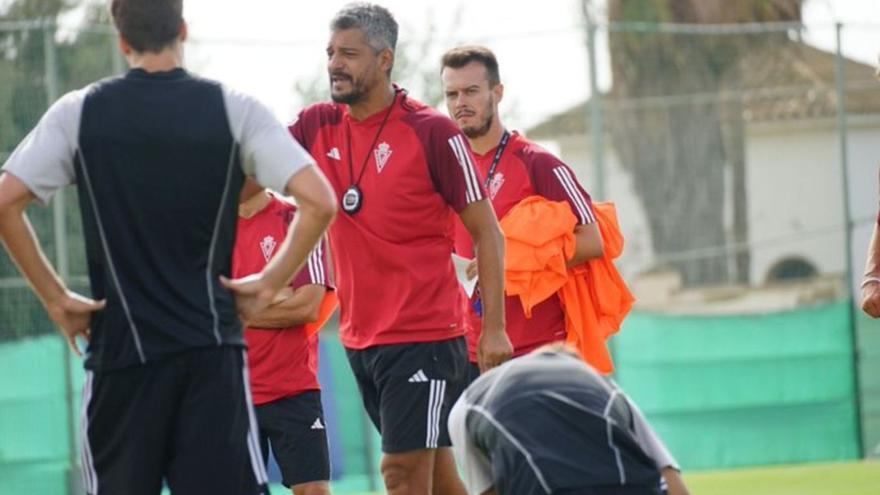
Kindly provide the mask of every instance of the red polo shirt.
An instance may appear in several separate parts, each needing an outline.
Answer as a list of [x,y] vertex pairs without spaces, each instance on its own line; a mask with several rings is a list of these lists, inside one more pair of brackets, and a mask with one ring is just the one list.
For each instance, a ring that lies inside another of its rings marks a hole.
[[[590,196],[578,182],[570,168],[550,153],[514,131],[486,188],[498,218],[502,218],[514,206],[527,196],[538,195],[551,200],[568,202],[580,225],[596,222]],[[514,356],[523,355],[544,344],[565,339],[566,335],[564,314],[558,297],[554,296],[533,308],[531,319],[526,318],[520,302],[516,297],[505,297],[506,330],[514,348]],[[468,320],[471,329],[468,333],[470,360],[476,363],[476,348],[481,327],[481,318],[474,313],[471,303]],[[457,222],[456,235],[456,252],[468,258],[474,258],[472,239],[461,222]],[[475,154],[476,166],[482,178],[487,176],[496,153],[497,147],[481,155]]]
[[[317,379],[318,361],[318,334],[307,337],[303,324],[284,329],[268,329],[246,328],[244,335],[248,346],[248,359],[251,385],[254,404],[258,405],[293,396],[306,391],[321,389]],[[233,254],[232,276],[236,278],[244,277],[262,270],[285,239],[296,210],[295,206],[273,195],[269,204],[251,218],[238,218],[236,243]],[[291,283],[293,290],[311,283],[331,287],[325,245],[322,241],[309,257],[307,263]]]
[[465,138],[449,118],[399,91],[390,112],[384,109],[361,121],[351,118],[346,105],[323,103],[306,108],[290,127],[291,133],[315,158],[340,199],[362,172],[358,186],[363,193],[363,207],[353,215],[341,211],[330,230],[330,235],[340,303],[341,341],[349,349],[360,349],[380,345],[444,340],[464,335],[465,296],[456,279],[452,259],[455,214],[471,203],[483,199],[484,192]]

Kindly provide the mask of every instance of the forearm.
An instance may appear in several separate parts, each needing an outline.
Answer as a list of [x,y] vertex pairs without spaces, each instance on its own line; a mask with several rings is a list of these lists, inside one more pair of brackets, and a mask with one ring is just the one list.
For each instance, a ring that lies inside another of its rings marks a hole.
[[273,329],[280,330],[289,328],[314,321],[307,318],[308,314],[304,311],[292,312],[270,307],[265,310],[259,315],[248,323],[249,328],[268,329]]
[[0,214],[0,238],[11,258],[32,287],[45,306],[65,295],[66,286],[47,260],[40,247],[35,234],[22,208],[4,208]]
[[602,257],[604,253],[604,247],[600,232],[597,223],[586,225],[578,225],[575,229],[574,233],[575,237],[575,251],[573,256],[567,261],[566,266],[569,268],[580,265],[592,259]]
[[878,231],[878,224],[875,223],[870,242],[867,257],[864,275],[869,276],[880,277],[880,241]]
[[315,317],[314,312],[310,306],[285,301],[267,308],[252,320],[248,322],[248,326],[253,328],[268,329],[285,329],[295,326],[314,322],[317,318]]
[[504,238],[498,228],[482,230],[475,238],[481,301],[483,312],[483,331],[504,331],[505,326],[504,303]]
[[314,322],[319,318],[319,310],[326,291],[324,286],[313,284],[300,287],[296,291],[282,290],[281,294],[287,293],[289,295],[269,306],[247,322],[248,327],[264,329],[286,329],[291,327]]

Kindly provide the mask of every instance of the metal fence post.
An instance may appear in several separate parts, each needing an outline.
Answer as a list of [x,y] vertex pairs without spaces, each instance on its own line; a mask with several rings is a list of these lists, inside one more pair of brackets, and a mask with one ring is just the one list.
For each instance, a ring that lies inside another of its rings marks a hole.
[[864,457],[864,450],[862,434],[862,423],[859,366],[859,362],[857,322],[858,315],[855,305],[857,301],[854,289],[854,279],[852,235],[853,225],[850,204],[850,188],[847,123],[846,96],[846,60],[842,51],[842,38],[843,24],[839,22],[835,24],[836,93],[837,105],[837,122],[843,193],[842,195],[844,223],[845,275],[846,293],[849,298],[850,326],[852,349],[854,398],[856,417],[857,450],[859,457]]
[[126,63],[117,45],[117,38],[112,32],[108,36],[111,51],[112,63],[112,70],[115,75],[122,75],[125,71]]
[[[71,354],[65,344],[63,352],[68,438],[68,459],[67,486],[69,495],[80,495],[84,492],[78,469],[78,453],[76,437],[77,418],[74,391]],[[53,233],[55,252],[55,266],[63,280],[70,281],[70,272],[67,235],[66,208],[66,195],[64,190],[60,189],[56,193],[53,200]],[[43,37],[45,72],[44,77],[45,83],[47,107],[52,105],[59,98],[59,80],[55,39],[56,25],[54,21],[47,21],[42,25]]]
[[600,200],[606,200],[605,190],[604,141],[602,98],[598,83],[596,52],[596,33],[598,28],[589,12],[584,12],[587,24],[587,44],[589,64],[590,92],[589,127],[592,140],[593,162],[593,172],[595,176],[593,195]]

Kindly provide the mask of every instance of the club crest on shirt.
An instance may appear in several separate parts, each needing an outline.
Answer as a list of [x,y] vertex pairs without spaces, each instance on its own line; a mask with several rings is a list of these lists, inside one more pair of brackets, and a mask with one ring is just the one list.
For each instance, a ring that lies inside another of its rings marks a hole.
[[267,263],[271,259],[272,255],[277,244],[275,240],[272,236],[266,236],[260,243],[260,247],[263,255]]
[[392,153],[390,145],[386,142],[381,142],[374,151],[374,156],[378,172],[381,173]]
[[496,172],[493,176],[489,184],[489,190],[490,197],[493,201],[501,188],[505,180],[504,174],[500,172]]

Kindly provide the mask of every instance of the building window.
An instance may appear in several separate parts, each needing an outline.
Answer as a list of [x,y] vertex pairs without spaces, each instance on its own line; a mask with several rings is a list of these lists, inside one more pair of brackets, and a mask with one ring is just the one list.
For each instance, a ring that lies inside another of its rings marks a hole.
[[767,283],[790,281],[811,278],[818,275],[818,271],[814,265],[805,259],[798,257],[794,257],[784,259],[776,263],[769,271],[767,278]]

